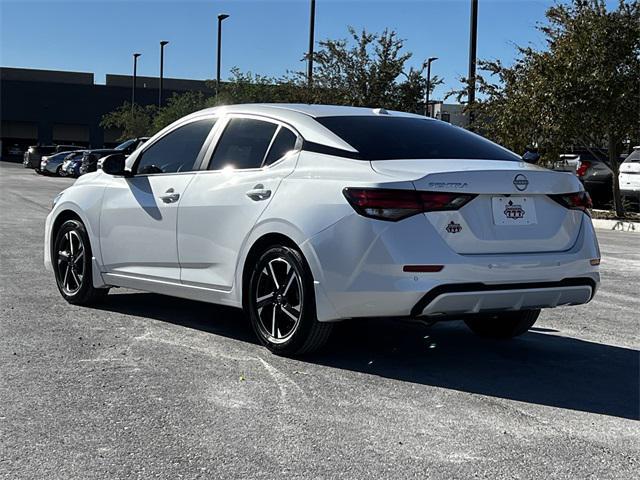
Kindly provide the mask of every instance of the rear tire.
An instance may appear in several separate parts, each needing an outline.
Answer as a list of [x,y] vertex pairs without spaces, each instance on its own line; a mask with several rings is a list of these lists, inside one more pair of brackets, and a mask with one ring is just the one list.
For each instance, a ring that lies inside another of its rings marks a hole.
[[108,294],[109,288],[94,288],[92,272],[92,256],[88,234],[83,224],[77,220],[68,220],[62,224],[56,233],[52,253],[52,260],[58,289],[65,300],[71,304],[80,305],[91,305],[103,299]]
[[534,310],[529,310],[495,313],[497,314],[482,315],[464,320],[467,326],[477,335],[490,338],[507,339],[518,336],[528,331],[536,322],[540,313],[539,309]]
[[297,250],[283,246],[273,246],[268,248],[260,255],[251,272],[245,295],[245,306],[253,329],[260,342],[272,352],[279,355],[288,356],[305,354],[319,349],[327,342],[333,325],[317,321],[313,281],[310,270],[301,254]]

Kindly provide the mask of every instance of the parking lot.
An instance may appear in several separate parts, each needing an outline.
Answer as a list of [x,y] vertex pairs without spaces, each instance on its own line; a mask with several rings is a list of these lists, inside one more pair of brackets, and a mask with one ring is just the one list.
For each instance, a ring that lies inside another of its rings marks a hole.
[[17,164],[2,163],[0,207],[0,478],[13,478],[314,478],[632,478],[640,468],[639,380],[640,310],[640,234],[598,230],[602,253],[602,288],[589,305],[545,311],[533,331],[508,343],[475,338],[460,322],[438,324],[430,328],[391,320],[355,321],[339,325],[325,351],[298,360],[275,357],[258,345],[240,312],[228,308],[120,289],[112,291],[105,303],[92,309],[65,304],[42,262],[43,226],[53,197],[74,180],[39,176]]

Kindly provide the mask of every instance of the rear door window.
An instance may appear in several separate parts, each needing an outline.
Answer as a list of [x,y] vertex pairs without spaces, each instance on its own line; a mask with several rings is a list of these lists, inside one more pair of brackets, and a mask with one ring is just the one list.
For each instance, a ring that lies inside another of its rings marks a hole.
[[289,152],[295,149],[297,138],[296,134],[286,127],[281,127],[278,131],[274,140],[264,161],[263,165],[271,165],[283,157]]
[[260,120],[248,118],[232,118],[228,123],[216,147],[208,166],[208,170],[219,170],[225,168],[246,169],[261,168],[267,152],[277,128],[276,124]]

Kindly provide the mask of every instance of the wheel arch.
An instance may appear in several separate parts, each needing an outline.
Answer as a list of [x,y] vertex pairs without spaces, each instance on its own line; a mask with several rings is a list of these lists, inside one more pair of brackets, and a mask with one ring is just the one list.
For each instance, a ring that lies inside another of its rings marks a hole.
[[246,300],[248,296],[244,294],[249,285],[251,267],[263,251],[270,246],[281,245],[297,250],[309,268],[309,264],[303,252],[293,239],[283,233],[275,232],[271,232],[263,235],[253,242],[246,255],[242,264],[241,287],[238,292],[241,299],[242,308],[246,309]]
[[55,218],[52,223],[50,239],[48,247],[52,256],[53,254],[53,247],[56,237],[57,233],[59,229],[66,221],[71,220],[76,220],[82,223],[87,229],[86,224],[81,217],[77,212],[71,209],[63,209]]

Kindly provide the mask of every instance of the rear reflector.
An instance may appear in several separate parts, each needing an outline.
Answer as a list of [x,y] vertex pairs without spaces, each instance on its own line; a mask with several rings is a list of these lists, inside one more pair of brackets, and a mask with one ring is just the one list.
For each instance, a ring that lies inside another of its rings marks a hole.
[[443,270],[444,266],[442,265],[406,265],[402,268],[404,272],[439,272]]
[[457,210],[473,199],[476,195],[471,194],[432,192],[409,190],[375,189],[345,188],[343,192],[346,198],[354,209],[362,216],[389,221],[397,221],[419,213],[437,211]]
[[583,191],[569,194],[551,195],[548,196],[568,209],[573,209],[580,210],[588,214],[588,209],[592,208],[592,203],[591,198],[587,192]]

